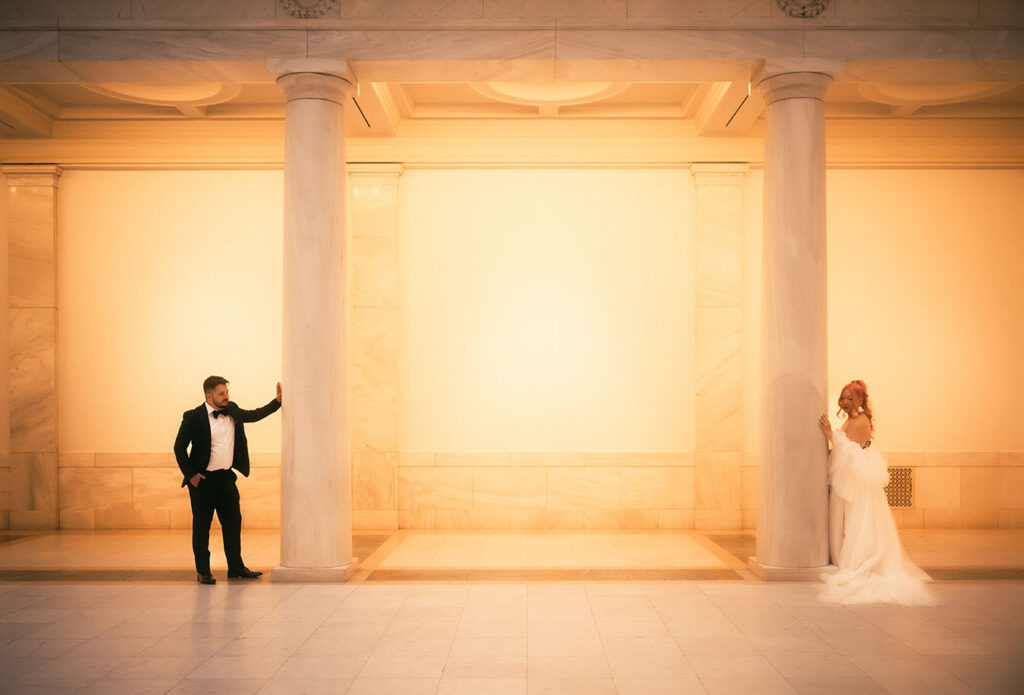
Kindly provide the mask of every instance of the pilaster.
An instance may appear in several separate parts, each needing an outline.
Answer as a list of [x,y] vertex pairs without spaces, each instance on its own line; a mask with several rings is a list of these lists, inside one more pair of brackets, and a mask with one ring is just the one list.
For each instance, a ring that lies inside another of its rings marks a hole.
[[353,164],[348,167],[351,214],[352,329],[349,342],[352,358],[352,431],[353,527],[359,529],[391,529],[398,528],[398,269],[398,183],[404,168],[401,164]]
[[691,169],[695,186],[696,245],[695,252],[696,299],[695,316],[695,503],[694,524],[696,528],[739,529],[742,525],[741,499],[742,495],[741,459],[743,428],[742,412],[743,392],[742,328],[743,324],[743,185],[747,165],[742,163],[693,163]]
[[57,490],[58,420],[56,357],[57,317],[57,186],[62,170],[54,165],[3,166],[7,187],[8,232],[7,247],[7,363],[6,367],[9,450],[8,462],[9,526],[14,529],[54,529],[58,527],[59,511]]

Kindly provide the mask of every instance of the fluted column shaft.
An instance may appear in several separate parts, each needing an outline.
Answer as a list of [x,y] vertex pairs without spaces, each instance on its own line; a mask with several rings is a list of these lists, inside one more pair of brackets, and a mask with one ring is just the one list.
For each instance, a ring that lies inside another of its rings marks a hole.
[[272,571],[274,581],[344,580],[352,564],[351,480],[349,458],[349,391],[346,373],[346,186],[343,109],[351,82],[345,64],[330,65],[286,61],[275,70],[282,73],[276,81],[286,96],[285,209],[283,256],[283,360],[281,565]]
[[793,72],[766,76],[756,84],[766,103],[762,323],[762,398],[763,410],[757,548],[752,568],[764,577],[783,579],[815,576],[828,562],[826,447],[816,423],[827,402],[827,324],[824,96],[833,79],[821,72]]

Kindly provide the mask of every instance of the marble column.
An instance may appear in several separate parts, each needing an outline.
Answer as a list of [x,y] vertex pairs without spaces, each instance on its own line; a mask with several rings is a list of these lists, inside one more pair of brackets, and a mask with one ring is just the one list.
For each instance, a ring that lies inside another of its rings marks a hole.
[[766,102],[762,320],[762,424],[756,557],[750,560],[751,569],[764,579],[815,578],[828,564],[826,445],[817,423],[827,404],[827,321],[824,96],[834,79],[827,73],[806,71],[768,74],[757,81],[757,88]]
[[271,572],[273,581],[344,581],[353,568],[349,420],[349,391],[346,348],[346,257],[347,191],[343,112],[353,79],[346,63],[333,61],[284,60],[270,62],[269,70],[280,75],[276,81],[286,98],[285,132],[283,282],[282,451],[281,564]]
[[694,526],[699,529],[737,529],[742,527],[741,499],[742,487],[741,467],[743,432],[742,406],[743,366],[742,362],[743,290],[743,187],[747,164],[729,163],[693,163],[691,167],[695,188],[696,245],[695,380],[695,499]]
[[405,167],[396,163],[351,164],[348,169],[351,186],[351,248],[352,300],[350,345],[352,369],[352,418],[353,527],[357,529],[394,529],[398,528],[398,288],[398,184]]
[[56,529],[59,522],[57,467],[58,453],[56,348],[57,314],[57,210],[57,185],[62,169],[53,165],[9,165],[2,168],[7,184],[8,238],[8,277],[7,366],[9,429],[9,526],[13,529]]

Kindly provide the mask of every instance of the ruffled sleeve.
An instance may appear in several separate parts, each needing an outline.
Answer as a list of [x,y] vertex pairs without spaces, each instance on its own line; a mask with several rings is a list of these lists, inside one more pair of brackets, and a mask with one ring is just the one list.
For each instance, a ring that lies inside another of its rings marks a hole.
[[852,500],[866,490],[875,490],[889,484],[889,473],[884,457],[870,449],[863,449],[855,443],[850,441],[842,431],[836,430],[833,434],[833,450],[830,457],[829,472],[829,481],[834,493],[843,499]]

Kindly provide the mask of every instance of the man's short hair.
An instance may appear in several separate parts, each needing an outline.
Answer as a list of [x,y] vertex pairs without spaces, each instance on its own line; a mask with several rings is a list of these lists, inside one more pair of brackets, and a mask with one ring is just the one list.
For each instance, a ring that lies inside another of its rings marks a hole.
[[229,382],[224,377],[218,376],[210,376],[204,380],[203,385],[204,393],[211,393],[220,385],[227,385]]

